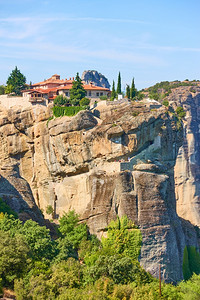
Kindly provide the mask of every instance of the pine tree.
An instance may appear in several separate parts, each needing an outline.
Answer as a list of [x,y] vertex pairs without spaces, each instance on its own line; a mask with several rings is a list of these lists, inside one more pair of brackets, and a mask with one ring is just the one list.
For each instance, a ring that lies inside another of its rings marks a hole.
[[111,98],[113,101],[116,97],[115,84],[114,79],[113,81],[112,90],[111,94]]
[[12,90],[16,95],[20,95],[21,94],[21,90],[25,89],[26,85],[26,78],[20,71],[16,66],[14,70],[13,70],[8,78],[7,82],[7,86],[12,86]]
[[129,100],[130,98],[130,87],[131,86],[127,85],[126,90],[126,96]]
[[84,90],[81,78],[80,79],[79,74],[78,72],[75,79],[72,83],[72,89],[70,89],[70,98],[71,104],[75,106],[79,105],[80,100],[84,98],[86,94],[86,91]]
[[119,71],[118,79],[117,90],[116,89],[117,94],[121,94],[121,76]]

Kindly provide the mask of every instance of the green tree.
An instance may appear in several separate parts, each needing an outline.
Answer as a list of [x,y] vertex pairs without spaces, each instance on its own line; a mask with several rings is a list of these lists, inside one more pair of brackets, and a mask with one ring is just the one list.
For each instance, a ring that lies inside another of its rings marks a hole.
[[33,260],[41,260],[45,259],[49,260],[53,258],[55,249],[54,243],[52,242],[51,237],[49,233],[49,228],[48,230],[45,226],[41,226],[35,222],[31,220],[29,220],[24,223],[24,225],[19,231],[24,237],[31,250],[31,256]]
[[126,90],[126,96],[129,100],[130,98],[130,87],[131,86],[127,85]]
[[186,116],[186,112],[184,111],[183,107],[177,107],[176,111],[177,115],[181,118],[184,118]]
[[0,95],[6,94],[5,93],[5,86],[4,85],[0,85]]
[[133,77],[130,91],[130,98],[133,99],[137,96],[136,95],[137,91],[135,87],[134,79]]
[[29,248],[24,239],[21,235],[17,234],[16,236],[12,237],[6,232],[0,231],[0,242],[1,240],[0,247],[0,278],[2,278],[4,286],[5,285],[12,286],[14,282],[15,279],[20,278],[21,278],[26,270],[29,263],[28,256]]
[[112,91],[111,94],[111,98],[113,101],[116,97],[115,83],[113,79]]
[[122,93],[121,88],[121,78],[120,71],[118,75],[118,80],[116,93],[119,94],[121,94]]
[[102,245],[105,250],[109,253],[113,255],[116,254],[121,254],[125,256],[128,256],[135,260],[137,260],[140,253],[140,251],[142,240],[142,236],[140,230],[125,216],[124,215],[121,219],[119,218],[118,217],[116,221],[111,221],[108,227],[107,236],[107,238],[102,238]]
[[72,83],[72,89],[70,89],[70,98],[71,104],[75,106],[79,105],[81,99],[83,99],[86,95],[86,91],[84,90],[81,78],[80,79],[79,74],[78,72],[75,79]]
[[82,224],[78,224],[79,218],[78,220],[78,215],[74,212],[76,211],[68,211],[70,212],[66,213],[60,218],[59,223],[60,224],[59,228],[58,228],[63,238],[67,238],[69,242],[71,242],[75,248],[78,248],[80,243],[83,239],[87,239],[88,233],[87,225],[83,223]]
[[70,104],[70,99],[62,95],[58,95],[55,99],[54,101],[54,105],[61,106],[69,106]]
[[80,106],[88,106],[90,103],[90,99],[89,99],[85,97],[81,99],[80,102]]
[[[5,201],[2,200],[2,198],[0,198],[0,212],[4,213],[3,214],[7,213],[8,215],[12,215],[17,218],[18,214],[17,216],[17,213],[12,210],[9,206],[10,205],[7,205]],[[1,216],[4,217],[4,215]]]
[[10,84],[8,84],[5,88],[5,94],[11,94],[14,90],[13,86]]
[[9,85],[13,87],[13,91],[16,95],[20,95],[21,94],[21,90],[25,89],[26,85],[26,78],[20,71],[16,66],[15,68],[11,73],[7,80],[7,86],[9,86]]

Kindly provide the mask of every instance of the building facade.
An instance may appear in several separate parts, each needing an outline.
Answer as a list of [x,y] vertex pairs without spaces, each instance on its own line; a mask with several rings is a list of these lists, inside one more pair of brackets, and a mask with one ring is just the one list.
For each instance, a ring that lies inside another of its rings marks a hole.
[[[59,95],[63,95],[67,97],[70,97],[70,88],[71,90],[73,84],[74,78],[64,79],[60,79],[60,75],[55,74],[50,78],[41,82],[32,85],[30,90],[23,90],[23,97],[29,97],[29,101],[33,103],[38,102],[42,102],[46,101],[46,103],[50,103],[52,101]],[[86,93],[86,97],[90,99],[95,99],[99,100],[100,96],[105,96],[109,97],[110,95],[110,90],[107,88],[96,86],[91,82],[89,84],[85,84],[83,81],[83,88],[85,89]]]

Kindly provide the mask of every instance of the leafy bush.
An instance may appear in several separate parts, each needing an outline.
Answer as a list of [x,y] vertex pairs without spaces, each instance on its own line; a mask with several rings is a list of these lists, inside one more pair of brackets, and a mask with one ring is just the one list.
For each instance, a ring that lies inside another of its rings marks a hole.
[[167,100],[163,100],[162,104],[167,107],[169,106],[169,101]]
[[109,98],[105,95],[101,96],[100,95],[100,100],[107,100]]
[[125,216],[120,219],[119,218],[115,221],[113,221],[109,224],[107,234],[107,238],[102,238],[102,247],[108,251],[108,253],[114,254],[114,253],[118,254],[122,254],[126,256],[128,256],[135,260],[137,260],[140,253],[140,250],[142,242],[142,237],[141,233],[139,229],[136,229],[136,226]]
[[46,214],[51,215],[53,215],[54,211],[52,206],[50,205],[49,204],[46,208]]
[[70,105],[70,99],[62,95],[58,95],[55,99],[54,101],[54,105],[57,106],[65,106]]
[[186,114],[186,113],[183,108],[184,107],[177,107],[176,111],[177,115],[181,118],[184,118]]
[[185,282],[181,282],[178,287],[180,289],[180,293],[181,299],[190,300],[199,300],[200,298],[200,275],[198,275],[194,274],[191,278],[191,279]]
[[72,116],[76,115],[79,111],[87,109],[85,108],[87,107],[79,106],[73,106],[65,107],[55,106],[51,109],[53,110],[53,115],[56,117],[68,116]]
[[4,213],[3,214],[7,213],[8,215],[12,215],[17,218],[17,216],[18,216],[16,212],[11,209],[2,199],[1,197],[0,199],[0,212]]
[[0,247],[0,278],[2,278],[3,284],[8,286],[13,287],[13,284],[14,280],[23,276],[25,271],[27,271],[27,268],[30,262],[28,259],[28,255],[29,249],[27,244],[22,236],[18,234],[14,237],[10,236],[7,232],[0,231],[0,242],[1,240]]
[[6,94],[5,93],[5,86],[4,85],[0,85],[0,95]]
[[131,114],[135,117],[139,115],[139,112],[135,111]]
[[89,99],[85,97],[81,99],[79,103],[80,103],[80,106],[88,106],[90,103],[90,99]]

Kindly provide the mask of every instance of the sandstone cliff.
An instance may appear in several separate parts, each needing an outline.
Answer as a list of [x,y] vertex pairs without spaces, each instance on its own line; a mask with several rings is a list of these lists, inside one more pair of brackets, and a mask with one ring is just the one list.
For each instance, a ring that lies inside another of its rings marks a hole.
[[186,112],[186,116],[184,122],[184,127],[183,132],[184,134],[183,145],[180,147],[176,163],[175,170],[176,199],[177,201],[177,211],[178,215],[185,219],[190,221],[192,224],[200,226],[200,87],[199,85],[191,87],[180,87],[172,91],[169,97],[169,101],[174,108],[178,106],[182,106]]
[[118,105],[101,106],[93,112],[85,111],[80,112],[74,117],[63,117],[47,122],[51,112],[50,108],[39,106],[23,109],[16,107],[6,110],[2,108],[0,112],[0,125],[1,176],[0,195],[25,219],[24,211],[31,216],[40,217],[37,207],[45,211],[47,205],[52,205],[57,219],[65,210],[74,209],[80,214],[81,219],[87,221],[91,232],[101,236],[111,219],[125,214],[141,227],[143,239],[140,261],[143,266],[154,275],[158,275],[158,263],[162,268],[162,277],[167,281],[177,281],[182,279],[182,266],[183,250],[186,245],[193,245],[198,248],[197,236],[193,226],[188,222],[183,221],[176,213],[175,181],[174,168],[176,162],[180,160],[183,138],[182,130],[178,129],[175,117],[167,113],[165,108],[151,111],[142,104],[122,104]]

